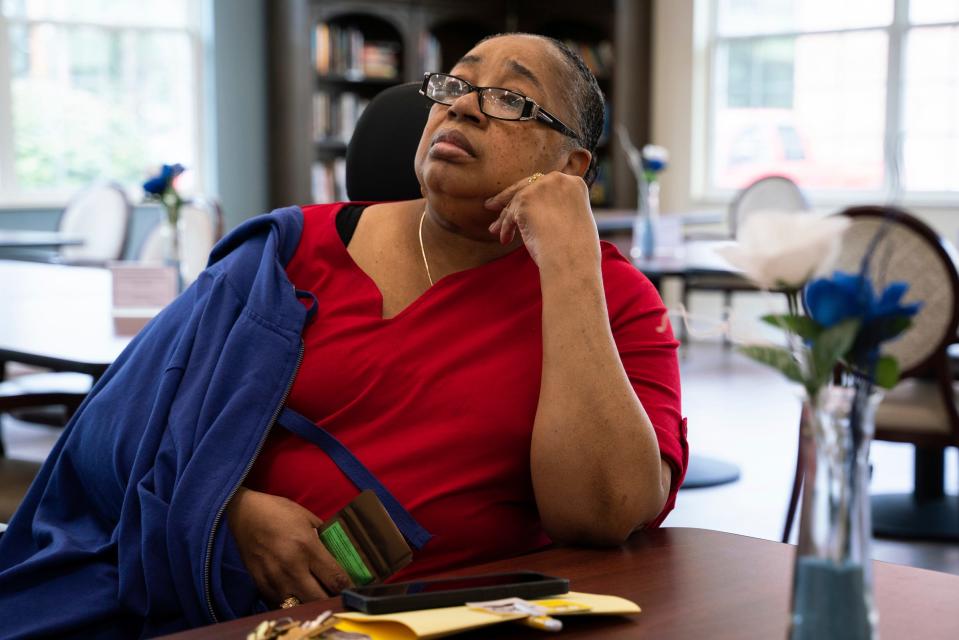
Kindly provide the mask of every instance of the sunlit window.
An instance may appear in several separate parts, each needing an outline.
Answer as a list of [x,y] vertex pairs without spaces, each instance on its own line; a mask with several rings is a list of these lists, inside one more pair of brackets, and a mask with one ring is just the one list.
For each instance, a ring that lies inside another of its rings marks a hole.
[[707,187],[710,191],[739,189],[763,175],[787,175],[807,190],[888,194],[900,187],[912,192],[942,194],[959,190],[959,0],[714,0],[707,148]]
[[132,187],[141,182],[147,169],[164,162],[179,162],[197,170],[199,155],[198,107],[199,85],[198,4],[187,0],[0,0],[0,200],[61,199],[94,181],[111,179]]

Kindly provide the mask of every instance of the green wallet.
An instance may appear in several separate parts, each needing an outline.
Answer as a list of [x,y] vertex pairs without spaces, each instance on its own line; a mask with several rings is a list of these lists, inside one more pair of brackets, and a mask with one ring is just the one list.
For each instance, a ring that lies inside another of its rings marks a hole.
[[320,540],[357,586],[382,582],[412,561],[412,550],[373,490],[365,490],[317,530]]

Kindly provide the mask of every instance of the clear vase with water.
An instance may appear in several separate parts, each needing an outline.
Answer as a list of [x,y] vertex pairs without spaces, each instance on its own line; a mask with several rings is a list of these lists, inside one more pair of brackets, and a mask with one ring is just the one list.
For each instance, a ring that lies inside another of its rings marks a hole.
[[874,432],[875,412],[882,395],[863,384],[851,386],[829,386],[821,390],[816,398],[804,402],[800,451],[804,480],[798,545],[795,558],[789,640],[877,639],[877,614],[872,586],[870,505],[869,498],[869,448]]
[[652,180],[647,183],[640,183],[639,188],[639,198],[637,214],[633,224],[633,234],[630,254],[633,259],[651,260],[656,255],[656,236],[659,217],[659,182]]
[[162,250],[162,260],[165,265],[173,267],[176,279],[176,292],[182,292],[184,288],[184,281],[182,253],[183,226],[182,219],[172,222],[169,217],[165,216],[159,227],[159,233]]

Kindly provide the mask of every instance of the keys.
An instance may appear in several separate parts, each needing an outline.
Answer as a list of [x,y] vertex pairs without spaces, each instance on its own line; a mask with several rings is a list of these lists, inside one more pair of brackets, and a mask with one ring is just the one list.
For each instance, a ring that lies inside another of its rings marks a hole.
[[340,621],[329,611],[325,611],[315,618],[303,622],[287,617],[262,622],[251,632],[247,636],[247,640],[310,640],[314,639],[333,640],[370,640],[368,635],[343,632],[333,628]]

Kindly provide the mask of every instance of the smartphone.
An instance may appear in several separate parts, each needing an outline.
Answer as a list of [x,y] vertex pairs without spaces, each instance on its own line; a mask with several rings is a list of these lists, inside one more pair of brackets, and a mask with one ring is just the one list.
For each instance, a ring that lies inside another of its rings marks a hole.
[[527,599],[564,594],[569,592],[569,580],[531,571],[489,574],[464,577],[414,581],[391,584],[368,586],[345,590],[341,594],[344,607],[372,614],[380,614],[422,609],[464,605],[465,603],[515,597]]

